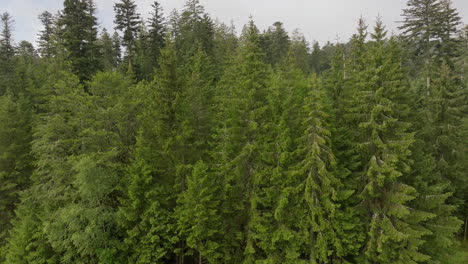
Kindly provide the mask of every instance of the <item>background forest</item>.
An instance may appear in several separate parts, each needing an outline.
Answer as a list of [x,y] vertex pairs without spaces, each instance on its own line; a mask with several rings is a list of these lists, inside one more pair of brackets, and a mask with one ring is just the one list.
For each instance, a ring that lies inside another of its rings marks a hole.
[[158,2],[154,2],[149,21],[143,21],[133,0],[119,0],[115,5],[115,31],[99,30],[94,0],[64,0],[63,10],[54,15],[46,11],[39,15],[42,25],[37,44],[12,39],[13,18],[7,13],[1,14],[0,57],[0,263],[11,264],[177,263],[278,264],[282,263],[449,264],[467,264],[468,189],[468,30],[449,0],[409,0],[403,12],[399,35],[390,35],[380,20],[372,26],[360,18],[355,35],[346,43],[309,44],[299,32],[288,34],[280,21],[261,32],[252,19],[239,33],[232,27],[213,20],[197,0],[188,0],[182,10],[165,13]]

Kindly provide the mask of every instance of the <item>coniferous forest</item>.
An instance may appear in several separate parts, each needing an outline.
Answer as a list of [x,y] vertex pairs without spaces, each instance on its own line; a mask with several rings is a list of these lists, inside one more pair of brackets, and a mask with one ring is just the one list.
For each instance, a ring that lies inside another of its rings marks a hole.
[[14,17],[5,12],[0,16],[0,264],[116,264],[120,263],[231,264],[327,264],[467,264],[468,258],[468,30],[450,0],[408,0],[397,33],[391,35],[380,19],[370,25],[357,17],[355,34],[346,42],[309,43],[299,31],[288,33],[280,21],[265,29],[259,29],[252,18],[240,31],[211,17],[198,0],[187,0],[182,10],[167,11],[154,1],[147,20],[138,13],[135,0],[117,0],[114,6],[114,28],[106,29],[99,26],[94,0],[64,0],[62,10],[55,14],[45,11],[38,16],[42,26],[36,43],[13,40]]

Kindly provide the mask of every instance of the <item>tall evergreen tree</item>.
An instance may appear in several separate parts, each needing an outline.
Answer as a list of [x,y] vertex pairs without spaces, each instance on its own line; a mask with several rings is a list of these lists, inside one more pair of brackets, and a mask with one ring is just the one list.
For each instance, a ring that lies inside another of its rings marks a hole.
[[123,227],[127,233],[124,241],[129,259],[132,263],[155,263],[170,259],[173,255],[174,246],[178,241],[176,234],[176,229],[172,213],[175,207],[177,193],[174,189],[177,181],[174,161],[172,155],[174,140],[172,132],[176,122],[175,113],[177,100],[180,96],[180,83],[178,76],[175,50],[173,45],[170,41],[162,51],[159,71],[156,79],[148,86],[140,85],[145,99],[142,103],[146,106],[139,117],[141,127],[137,139],[135,152],[132,163],[128,170],[129,177],[126,183],[127,197],[123,202],[121,210]]
[[451,0],[441,0],[441,14],[439,19],[441,24],[439,36],[440,37],[441,45],[439,55],[442,62],[448,65],[453,69],[455,65],[456,60],[460,55],[460,44],[457,39],[459,31],[459,28],[462,23],[461,19]]
[[410,172],[410,147],[413,141],[413,134],[408,131],[409,125],[404,118],[408,108],[404,100],[399,99],[406,90],[399,59],[395,57],[395,47],[385,43],[386,31],[379,20],[372,35],[373,42],[366,59],[367,63],[361,76],[357,98],[359,102],[369,110],[362,108],[356,114],[361,115],[358,127],[360,134],[359,146],[362,152],[361,158],[364,165],[362,173],[363,188],[360,194],[363,208],[367,231],[367,237],[363,256],[365,263],[415,263],[427,260],[429,256],[422,254],[419,248],[423,241],[421,237],[429,232],[422,228],[420,222],[429,218],[429,214],[408,208],[408,202],[414,199],[416,195],[416,189],[402,182],[401,178]]
[[442,178],[447,181],[452,183],[451,191],[455,192],[455,196],[459,201],[454,204],[460,204],[464,200],[463,193],[465,193],[466,177],[462,174],[458,174],[462,171],[463,163],[463,142],[459,141],[463,138],[459,133],[463,133],[462,123],[466,112],[468,91],[461,84],[456,75],[452,73],[448,65],[442,65],[435,77],[427,105],[428,128],[426,142],[433,146],[432,152],[436,167],[436,171],[441,174]]
[[326,123],[327,117],[323,103],[324,95],[317,83],[314,83],[305,103],[305,118],[303,122],[305,129],[303,136],[300,139],[300,144],[297,151],[299,161],[295,173],[299,174],[300,182],[298,187],[300,195],[303,196],[303,214],[301,226],[306,234],[305,241],[306,246],[310,251],[305,253],[308,257],[311,263],[327,263],[331,255],[337,255],[336,251],[340,249],[340,243],[337,239],[336,230],[336,211],[337,207],[336,202],[338,198],[337,189],[339,182],[333,174],[333,168],[335,165],[335,158],[331,146],[331,133]]
[[291,60],[292,59],[294,63],[293,63],[296,68],[301,69],[304,74],[306,74],[310,73],[310,67],[307,58],[309,54],[309,50],[307,41],[306,41],[304,36],[297,31],[294,31],[292,35],[290,49],[289,53],[290,59]]
[[104,70],[109,71],[111,71],[117,68],[118,64],[118,58],[116,57],[116,53],[114,49],[114,44],[113,40],[105,28],[104,28],[101,34],[99,41],[100,50],[101,58],[101,66],[102,64]]
[[284,28],[283,23],[279,22],[275,22],[262,36],[262,45],[264,49],[266,62],[272,65],[276,65],[286,59],[289,49],[290,44],[290,40],[288,34]]
[[187,188],[183,193],[179,199],[180,205],[178,212],[178,224],[181,232],[186,233],[187,241],[187,246],[197,251],[194,255],[198,264],[204,264],[206,259],[210,263],[218,263],[222,257],[220,250],[221,246],[219,242],[222,241],[222,221],[220,213],[220,183],[215,174],[211,173],[204,162],[200,161],[195,164],[192,174],[187,179]]
[[0,15],[0,25],[1,27],[0,40],[0,95],[5,94],[10,87],[13,80],[12,78],[14,74],[14,63],[13,58],[15,49],[14,48],[12,33],[14,20],[13,20],[9,13],[5,12]]
[[64,8],[58,20],[61,36],[66,53],[66,60],[70,62],[74,74],[78,76],[82,82],[90,80],[92,76],[99,68],[99,61],[97,41],[97,20],[95,16],[95,9],[93,1],[77,0],[64,0]]
[[122,45],[126,48],[126,52],[127,56],[133,56],[137,36],[140,25],[140,15],[137,11],[137,7],[136,3],[132,0],[122,0],[114,5],[115,17],[114,23],[116,24],[115,29],[121,31],[123,34],[122,41]]
[[197,52],[198,47],[195,43],[199,43],[202,47],[204,52],[210,56],[213,54],[213,47],[214,25],[211,18],[206,14],[203,6],[199,2],[199,0],[187,0],[182,13],[176,24],[175,42],[178,52],[180,50],[179,59],[182,59],[183,64]]
[[55,19],[53,15],[47,11],[42,12],[38,17],[41,22],[43,28],[40,32],[38,38],[38,49],[42,57],[47,58],[51,58],[54,54],[53,40],[54,36]]
[[152,67],[158,67],[158,59],[160,54],[160,50],[164,47],[165,43],[166,28],[166,24],[165,20],[163,16],[163,10],[159,2],[155,1],[152,5],[153,10],[150,14],[151,16],[148,21],[149,25],[148,35],[150,46],[149,48],[150,52],[151,63]]
[[221,108],[219,112],[216,137],[215,163],[217,168],[217,174],[223,178],[223,214],[225,219],[233,219],[226,222],[224,233],[227,234],[223,246],[225,263],[238,263],[242,261],[244,251],[246,263],[264,258],[267,247],[269,234],[265,231],[264,221],[271,221],[271,213],[260,208],[271,208],[272,204],[270,198],[266,196],[269,188],[269,166],[260,161],[268,158],[268,154],[261,151],[268,151],[268,120],[267,91],[267,85],[269,78],[269,72],[264,60],[260,45],[258,29],[251,20],[244,30],[242,40],[236,59],[236,63],[229,69],[221,82],[219,102]]
[[[23,190],[28,186],[33,169],[31,153],[31,115],[28,103],[24,96],[16,98],[9,94],[0,97],[0,120],[3,124],[0,130],[0,170],[0,193],[2,198],[0,200],[0,249],[5,245],[11,226],[11,221],[14,216],[14,211],[19,201],[19,192]],[[3,249],[0,255],[0,261],[4,260],[6,250]]]
[[78,85],[79,81],[77,77],[56,68],[50,67],[49,75],[45,86],[53,87],[52,91],[47,98],[47,102],[42,108],[47,109],[47,113],[40,113],[41,120],[34,125],[34,137],[32,143],[32,153],[35,159],[35,169],[31,177],[32,185],[27,192],[23,192],[21,197],[22,203],[17,212],[19,216],[15,221],[7,249],[7,263],[58,263],[60,258],[53,249],[53,241],[49,241],[45,227],[54,220],[53,215],[59,207],[69,202],[69,194],[71,193],[72,169],[67,160],[74,151],[79,125],[79,120],[72,118],[76,113],[76,102],[80,102],[83,89]]

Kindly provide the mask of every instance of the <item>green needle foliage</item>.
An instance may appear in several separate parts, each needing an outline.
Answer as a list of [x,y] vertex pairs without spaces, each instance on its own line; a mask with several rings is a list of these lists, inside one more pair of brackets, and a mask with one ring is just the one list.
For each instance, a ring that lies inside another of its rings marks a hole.
[[463,242],[468,237],[468,107],[468,28],[461,25],[462,19],[451,0],[409,0],[403,12],[399,35],[389,36],[379,17],[372,31],[360,18],[356,32],[349,40],[333,43],[308,42],[299,31],[289,32],[281,21],[260,30],[251,18],[238,36],[233,22],[229,26],[211,17],[198,0],[187,0],[182,9],[163,13],[163,3],[153,1],[149,10],[140,10],[135,0],[119,0],[114,5],[116,33],[102,29],[96,15],[107,11],[98,10],[94,0],[63,0],[63,9],[55,14],[45,11],[38,16],[41,27],[35,44],[13,40],[14,30],[21,28],[7,12],[0,15],[0,264],[219,264],[467,264],[468,255]]

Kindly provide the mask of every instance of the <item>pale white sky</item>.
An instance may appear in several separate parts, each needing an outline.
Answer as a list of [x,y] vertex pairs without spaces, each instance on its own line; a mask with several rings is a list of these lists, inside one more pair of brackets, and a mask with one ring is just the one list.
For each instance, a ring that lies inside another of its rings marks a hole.
[[[355,31],[357,19],[362,15],[370,25],[374,23],[376,16],[380,14],[389,32],[396,31],[402,10],[406,5],[407,0],[199,0],[205,9],[212,17],[228,24],[233,20],[239,33],[242,27],[248,20],[251,14],[260,30],[265,29],[276,21],[282,21],[289,32],[297,28],[303,33],[309,42],[316,40],[322,44],[328,41],[336,42],[336,40],[347,41]],[[37,34],[41,28],[37,16],[44,10],[54,13],[62,8],[63,0],[0,0],[0,12],[9,12],[15,20],[14,29],[14,35],[15,41],[26,40],[35,42]],[[113,32],[113,4],[118,0],[95,0],[97,4],[100,27],[106,27],[109,31]],[[185,0],[159,0],[164,9],[165,16],[169,14],[173,8],[182,9]],[[468,0],[453,0],[454,5],[458,10],[464,23],[468,23]],[[140,13],[147,18],[152,0],[136,0]]]

